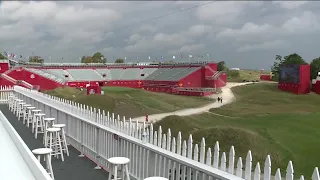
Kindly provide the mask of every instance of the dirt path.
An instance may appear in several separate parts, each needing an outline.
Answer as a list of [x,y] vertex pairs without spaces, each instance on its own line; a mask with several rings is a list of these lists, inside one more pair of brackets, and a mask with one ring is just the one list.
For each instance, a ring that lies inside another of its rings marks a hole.
[[[219,94],[215,94],[209,97],[216,100],[218,96],[223,98],[223,103],[220,103],[216,101],[207,105],[201,107],[184,109],[172,112],[149,115],[149,122],[155,122],[160,120],[168,116],[174,115],[181,116],[188,116],[192,115],[199,114],[206,112],[213,108],[218,108],[224,105],[231,103],[234,99],[234,95],[231,90],[232,87],[244,85],[249,84],[251,84],[251,82],[249,83],[227,83],[227,85],[221,89],[223,93]],[[145,120],[145,116],[141,116],[141,117],[134,118],[132,119],[133,121],[144,122]]]

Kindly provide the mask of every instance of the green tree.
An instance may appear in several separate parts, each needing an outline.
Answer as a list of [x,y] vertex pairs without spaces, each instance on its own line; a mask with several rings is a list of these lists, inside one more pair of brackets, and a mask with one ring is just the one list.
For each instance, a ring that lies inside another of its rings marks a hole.
[[124,63],[124,59],[118,58],[115,60],[115,63]]
[[8,58],[1,53],[0,54],[0,59],[6,59]]
[[313,59],[311,63],[310,64],[310,79],[315,79],[320,71],[320,57]]
[[272,79],[276,81],[277,81],[280,73],[280,67],[284,65],[295,64],[299,65],[303,64],[307,64],[305,60],[298,54],[296,53],[294,53],[287,56],[283,57],[279,55],[276,55],[275,60],[276,60],[271,68],[271,71],[273,75]]
[[99,52],[96,52],[92,57],[92,62],[95,63],[106,63],[106,60],[103,54]]
[[38,56],[31,56],[33,57],[29,57],[29,62],[34,63],[43,63],[44,61],[44,59]]
[[83,56],[81,59],[81,63],[106,63],[107,61],[107,60],[102,53],[98,52],[96,52],[92,57],[88,56]]
[[219,71],[223,71],[227,69],[226,67],[226,63],[223,61],[221,61],[217,63],[217,70]]

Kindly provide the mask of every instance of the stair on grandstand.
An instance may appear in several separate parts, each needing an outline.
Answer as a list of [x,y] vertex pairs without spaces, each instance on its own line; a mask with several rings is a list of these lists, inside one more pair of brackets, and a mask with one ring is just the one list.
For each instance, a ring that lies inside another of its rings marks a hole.
[[67,69],[67,72],[77,81],[97,81],[104,80],[102,76],[99,76],[96,72],[95,73],[93,69]]

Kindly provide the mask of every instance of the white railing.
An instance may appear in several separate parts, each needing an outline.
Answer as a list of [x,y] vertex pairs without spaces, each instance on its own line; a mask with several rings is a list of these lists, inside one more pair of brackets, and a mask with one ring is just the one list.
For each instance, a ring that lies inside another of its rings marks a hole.
[[[1,74],[1,76],[14,84],[17,84],[17,80],[11,77],[6,74]],[[22,85],[23,85],[31,89],[33,89],[33,85],[32,85],[29,83],[25,81],[21,80],[20,80]]]
[[[4,127],[9,135],[11,139],[14,143],[20,154],[32,173],[35,179],[38,180],[51,180],[51,178],[49,175],[40,163],[35,157],[19,135],[11,124],[1,111],[0,112],[0,121],[1,123]],[[14,91],[4,91],[1,87],[1,92],[0,94],[5,93],[9,95]],[[6,163],[3,159],[0,161],[0,165],[2,163]],[[26,171],[20,170],[16,173],[22,173]],[[10,159],[13,160],[18,160],[19,158],[15,159]],[[0,147],[3,148],[7,148],[5,147]],[[10,167],[13,168],[17,168],[15,167]],[[2,98],[1,96],[1,100],[3,100]],[[8,90],[10,89],[5,89]],[[1,173],[0,176],[1,178]]]
[[[132,122],[131,120],[121,119],[119,114],[116,119],[114,114],[106,113],[103,111],[77,103],[37,92],[15,85],[14,90],[19,97],[43,110],[46,114],[56,118],[58,122],[67,124],[67,134],[70,144],[95,162],[100,166],[109,169],[106,159],[115,156],[125,156],[131,159],[130,167],[130,174],[137,179],[142,179],[146,177],[155,175],[169,178],[171,180],[178,180],[187,178],[187,180],[226,179],[268,180],[272,179],[279,180],[284,179],[289,180],[293,180],[294,174],[292,162],[289,161],[285,175],[281,175],[280,169],[277,169],[275,176],[271,177],[271,159],[269,155],[266,158],[262,172],[258,162],[253,168],[251,151],[248,151],[245,161],[240,157],[236,160],[234,146],[231,147],[227,157],[226,152],[220,152],[218,141],[213,149],[206,147],[204,137],[199,145],[193,143],[192,134],[187,141],[183,140],[179,131],[177,138],[172,137],[170,129],[164,134],[160,126],[158,131],[153,131],[153,124],[147,127],[144,122],[142,127],[136,122]],[[318,168],[316,167],[313,172],[312,176],[312,180],[320,180]],[[302,175],[299,179],[305,179]]]

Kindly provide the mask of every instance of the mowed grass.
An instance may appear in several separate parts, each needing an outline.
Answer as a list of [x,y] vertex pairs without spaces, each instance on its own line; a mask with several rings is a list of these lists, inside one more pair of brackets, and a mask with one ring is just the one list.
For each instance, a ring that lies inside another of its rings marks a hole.
[[115,113],[117,115],[126,116],[127,118],[132,117],[144,116],[146,113],[151,114],[161,113],[174,111],[182,109],[202,106],[210,103],[214,101],[207,98],[199,97],[194,97],[180,96],[162,93],[156,93],[147,91],[140,89],[125,88],[115,87],[103,87],[104,95],[86,95],[86,90],[82,91],[78,89],[66,87],[43,92],[45,93],[62,98],[70,100],[104,110]]
[[261,72],[260,71],[252,70],[240,70],[239,73],[239,77],[232,77],[228,76],[228,82],[243,82],[244,80],[249,81],[255,81],[260,79]]
[[216,141],[220,141],[220,146],[223,151],[229,152],[230,146],[234,145],[237,156],[246,157],[248,150],[252,151],[254,162],[260,161],[262,168],[266,157],[270,153],[273,169],[273,173],[279,166],[284,173],[289,160],[293,161],[295,171],[295,175],[303,174],[307,177],[311,177],[313,169],[320,166],[320,133],[319,129],[320,125],[320,96],[315,94],[301,95],[296,95],[285,92],[279,91],[276,84],[262,83],[236,87],[232,89],[236,97],[236,101],[219,109],[211,109],[209,113],[187,117],[169,116],[155,125],[157,126],[161,125],[165,131],[169,127],[176,137],[178,130],[182,132],[184,139],[187,139],[189,134],[192,134],[195,143],[199,143],[202,137],[205,137],[207,147],[213,147]]

